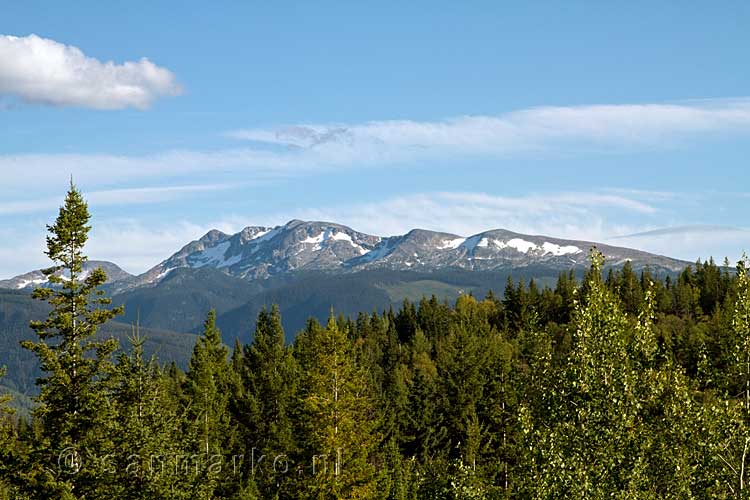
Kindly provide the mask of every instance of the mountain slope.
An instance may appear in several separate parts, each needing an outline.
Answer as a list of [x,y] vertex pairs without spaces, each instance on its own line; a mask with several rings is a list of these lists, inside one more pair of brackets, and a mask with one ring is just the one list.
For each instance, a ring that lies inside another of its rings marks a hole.
[[[436,294],[440,300],[452,301],[464,292],[482,296],[490,289],[501,293],[509,276],[517,281],[535,278],[540,286],[553,285],[560,272],[573,271],[579,278],[587,270],[589,248],[596,245],[608,259],[606,267],[618,267],[629,261],[636,271],[647,268],[655,275],[675,275],[690,263],[626,248],[543,236],[525,235],[499,229],[465,237],[449,233],[415,229],[403,235],[386,237],[368,235],[336,223],[293,221],[279,227],[249,227],[232,236],[215,230],[188,245],[145,273],[134,277],[110,262],[89,261],[83,272],[102,266],[110,277],[105,289],[115,305],[124,304],[126,314],[103,328],[102,335],[114,335],[124,342],[132,324],[138,320],[148,338],[147,349],[164,360],[185,364],[208,310],[215,309],[227,344],[238,338],[249,342],[259,310],[278,303],[290,340],[311,316],[324,321],[331,309],[347,316],[363,311],[383,310],[398,304],[405,298],[417,300],[424,295]],[[32,338],[28,320],[46,317],[47,305],[30,299],[29,291],[47,281],[39,270],[0,282],[0,364],[10,367],[3,384],[20,394],[33,394],[38,368],[32,356],[18,346],[20,340]]]
[[[47,277],[43,274],[42,270],[36,270],[5,280],[0,280],[0,289],[11,289],[15,290],[32,289],[38,286],[43,286],[48,283]],[[107,274],[108,283],[132,279],[134,276],[128,273],[112,262],[91,260],[84,263],[81,280],[93,270],[101,266]],[[57,270],[56,275],[62,276],[62,272]]]
[[447,233],[416,229],[400,236],[384,237],[365,234],[336,223],[295,221],[274,228],[249,227],[232,236],[215,230],[192,242],[164,261],[138,277],[117,282],[117,290],[156,285],[176,269],[195,269],[210,268],[231,276],[250,281],[307,271],[322,271],[334,274],[352,273],[366,270],[383,269],[405,271],[438,271],[452,268],[470,270],[506,270],[537,266],[544,266],[557,271],[586,268],[589,249],[594,246],[601,250],[611,265],[621,265],[628,260],[636,270],[648,267],[657,272],[675,273],[686,266],[687,262],[635,250],[590,242],[521,234],[501,229],[491,230],[467,237]]
[[[19,346],[22,340],[37,340],[36,334],[28,327],[30,320],[45,319],[50,309],[46,303],[32,299],[28,293],[22,290],[0,290],[0,366],[8,366],[7,374],[2,380],[2,385],[24,395],[36,394],[35,380],[40,374],[36,357],[29,351]],[[174,361],[184,368],[191,354],[196,335],[162,329],[144,327],[139,331],[146,340],[144,347],[147,355],[157,355],[162,362]],[[132,326],[123,322],[120,317],[117,321],[109,322],[100,328],[100,336],[113,336],[119,340],[122,347],[128,348],[127,338],[132,332]]]

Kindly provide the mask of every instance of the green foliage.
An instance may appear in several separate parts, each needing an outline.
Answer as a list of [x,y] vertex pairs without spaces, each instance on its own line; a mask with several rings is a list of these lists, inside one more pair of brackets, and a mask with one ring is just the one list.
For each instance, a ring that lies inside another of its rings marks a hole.
[[[241,453],[251,461],[245,463],[244,476],[247,481],[254,481],[263,498],[273,498],[278,495],[287,495],[290,488],[288,475],[275,473],[273,461],[278,457],[286,457],[296,454],[297,446],[292,423],[297,386],[297,366],[290,349],[285,346],[285,336],[278,307],[274,306],[270,312],[264,310],[259,314],[252,343],[246,347],[238,362],[241,386],[235,406],[236,417],[241,426]],[[265,456],[266,463],[254,469],[253,458]]]
[[[6,464],[12,448],[15,440],[15,431],[11,417],[15,412],[6,405],[11,400],[11,396],[4,394],[0,394],[0,499],[10,497],[9,486],[2,478],[10,472],[6,470]],[[6,369],[0,367],[0,379],[5,375]]]
[[376,471],[371,459],[379,440],[376,430],[374,399],[365,375],[354,359],[352,345],[347,332],[341,329],[331,313],[327,326],[323,328],[315,322],[310,323],[307,330],[301,334],[299,345],[302,380],[300,391],[301,414],[300,423],[301,451],[307,462],[303,467],[300,479],[301,484],[298,498],[335,499],[355,499],[374,498],[376,494]]
[[733,272],[710,261],[687,268],[675,278],[661,281],[645,270],[638,276],[629,265],[605,272],[603,256],[594,250],[583,283],[571,273],[561,274],[554,288],[508,278],[504,297],[460,295],[452,306],[434,297],[403,301],[400,308],[348,317],[331,313],[325,328],[311,318],[292,346],[286,344],[280,308],[259,309],[251,344],[236,342],[230,358],[212,309],[194,348],[186,373],[147,354],[148,341],[136,326],[125,350],[115,354],[116,342],[97,334],[98,328],[119,312],[99,291],[106,278],[100,270],[82,276],[89,211],[73,186],[47,239],[52,287],[36,290],[34,296],[45,301],[46,320],[32,322],[38,341],[23,344],[38,357],[41,367],[39,402],[29,420],[6,412],[7,397],[0,397],[0,498],[379,499],[383,500],[537,498],[644,499],[747,498],[750,445],[750,279],[747,258]]
[[[42,441],[31,455],[25,481],[33,496],[56,496],[78,498],[94,495],[102,486],[102,472],[97,459],[105,455],[110,444],[109,437],[103,431],[111,415],[107,397],[107,375],[111,370],[111,356],[117,346],[116,339],[94,339],[97,328],[121,312],[120,308],[108,309],[110,302],[99,288],[106,282],[106,274],[100,267],[83,277],[82,266],[86,258],[82,251],[88,237],[90,215],[82,196],[72,184],[55,223],[48,227],[47,248],[46,254],[55,266],[44,271],[53,286],[34,290],[33,297],[47,302],[52,308],[46,320],[32,321],[30,325],[38,337],[38,342],[26,341],[22,345],[33,352],[39,360],[43,375],[37,382],[40,387],[39,404],[34,413],[35,418],[43,422]],[[71,470],[51,470],[48,453],[57,454],[69,449]]]
[[131,353],[119,353],[117,364],[111,378],[111,401],[115,417],[109,423],[108,431],[113,438],[113,447],[107,464],[112,475],[110,497],[123,499],[160,498],[178,498],[183,478],[175,473],[174,457],[181,455],[180,424],[180,415],[169,391],[166,377],[154,357],[145,360],[143,346],[145,341],[136,327],[130,339]]
[[571,326],[573,330],[572,349],[567,361],[558,371],[558,385],[548,379],[543,385],[542,403],[522,407],[521,416],[528,472],[523,488],[536,498],[576,497],[581,498],[690,498],[694,491],[695,456],[691,454],[687,438],[695,433],[691,396],[684,375],[668,361],[657,355],[658,348],[653,329],[654,306],[653,289],[647,289],[637,320],[631,321],[601,279],[602,256],[594,251],[592,255],[592,268],[587,279],[585,301],[577,301]]
[[228,350],[221,340],[221,333],[216,326],[216,312],[211,310],[205,322],[203,335],[198,339],[190,362],[184,385],[185,413],[184,431],[188,441],[187,449],[193,462],[188,469],[195,472],[192,484],[192,497],[209,499],[219,496],[226,496],[236,488],[233,479],[235,474],[234,464],[226,455],[226,451],[234,449],[237,436],[237,425],[230,413],[230,400],[233,395],[234,381],[228,358]]

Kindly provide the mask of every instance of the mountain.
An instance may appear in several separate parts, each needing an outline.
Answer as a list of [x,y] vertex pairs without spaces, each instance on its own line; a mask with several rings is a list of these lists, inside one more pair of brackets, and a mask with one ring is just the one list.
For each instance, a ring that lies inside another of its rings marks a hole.
[[227,341],[248,340],[257,312],[276,303],[280,306],[288,335],[292,338],[310,316],[324,320],[331,308],[347,316],[361,311],[387,308],[408,298],[414,300],[434,294],[441,300],[453,300],[462,293],[484,294],[489,290],[502,291],[508,277],[518,280],[536,279],[540,285],[553,285],[560,272],[572,271],[580,278],[588,267],[588,250],[594,245],[605,254],[609,267],[618,267],[629,261],[636,271],[648,268],[655,275],[675,275],[690,263],[635,250],[583,241],[521,234],[501,229],[487,231],[466,237],[450,233],[415,229],[403,235],[386,237],[366,234],[337,223],[293,220],[282,226],[272,227],[252,226],[232,235],[213,230],[139,276],[113,282],[110,288],[116,303],[126,305],[125,321],[139,320],[147,327],[198,333],[207,312],[214,308]]
[[586,268],[589,248],[596,246],[605,256],[609,265],[618,266],[629,260],[636,271],[647,267],[657,273],[674,273],[685,267],[687,262],[635,250],[590,242],[521,234],[501,229],[492,230],[466,237],[448,233],[416,229],[404,235],[387,237],[366,234],[336,223],[293,220],[282,226],[273,227],[249,227],[232,236],[214,229],[198,240],[191,242],[176,253],[142,275],[117,282],[117,291],[156,285],[165,279],[176,269],[213,269],[230,276],[248,281],[255,281],[307,271],[320,271],[332,274],[339,274],[381,269],[400,271],[432,272],[453,269],[477,271],[498,271],[542,266],[557,271]]
[[[46,303],[32,299],[27,290],[0,290],[0,367],[4,366],[8,368],[6,376],[1,380],[0,393],[5,389],[12,390],[17,396],[32,397],[38,392],[34,382],[40,374],[37,360],[34,354],[20,346],[20,341],[37,339],[36,335],[29,327],[29,321],[46,318],[50,308]],[[185,369],[197,337],[192,334],[142,326],[139,331],[145,339],[144,349],[147,356],[156,355],[163,362],[175,362]],[[100,330],[99,335],[103,337],[116,337],[124,349],[129,346],[127,338],[132,332],[132,326],[123,322],[119,317],[117,321],[108,322]]]
[[[36,270],[5,280],[0,280],[0,289],[10,289],[17,290],[30,289],[48,284],[48,278],[43,274],[42,270]],[[83,272],[80,278],[83,279],[93,270],[101,266],[107,274],[108,283],[113,283],[118,281],[134,279],[134,276],[128,273],[112,262],[91,260],[84,263],[83,268]],[[58,276],[62,276],[62,271],[58,271],[54,274]]]
[[197,269],[206,267],[216,269],[235,277],[250,280],[262,279],[281,274],[305,270],[341,270],[344,263],[370,252],[381,242],[382,238],[357,232],[340,224],[293,220],[283,226],[273,228],[261,227],[248,227],[233,235],[228,235],[217,230],[212,230],[198,240],[191,242],[167,259],[145,273],[130,281],[129,286],[134,287],[152,285],[161,281],[173,270],[181,268]]
[[[249,342],[259,310],[278,304],[289,341],[311,316],[324,321],[331,309],[350,317],[362,311],[381,311],[409,299],[417,302],[421,297],[434,295],[440,300],[454,301],[461,294],[470,293],[482,297],[490,290],[501,293],[508,278],[525,281],[534,278],[540,286],[553,286],[560,272],[571,271],[580,278],[588,267],[588,251],[593,245],[604,253],[609,267],[618,267],[629,261],[636,271],[647,268],[655,275],[675,275],[690,263],[635,250],[588,242],[521,234],[499,229],[468,236],[416,229],[403,235],[384,237],[366,234],[336,223],[295,221],[276,227],[249,227],[233,235],[214,230],[186,246],[142,275],[132,276],[111,262],[89,261],[84,267],[84,274],[101,265],[110,277],[105,289],[115,305],[125,305],[125,314],[102,329],[102,335],[116,335],[124,346],[131,324],[138,322],[148,340],[147,349],[164,361],[173,361],[185,366],[208,310],[215,309],[225,342],[231,345],[235,338]],[[27,322],[47,316],[47,305],[31,299],[29,291],[48,282],[41,271],[34,271],[0,282],[0,366],[8,365],[8,374],[2,383],[9,389],[26,396],[34,394],[33,380],[39,372],[32,355],[19,347],[19,340],[34,338]]]
[[[300,272],[313,271],[340,274],[377,270],[432,272],[454,269],[474,271],[507,271],[539,266],[558,271],[587,268],[588,250],[595,245],[605,256],[609,266],[619,266],[629,261],[635,270],[649,268],[656,273],[675,273],[684,268],[688,262],[631,249],[590,242],[516,233],[502,229],[492,230],[465,237],[449,233],[415,229],[403,235],[386,237],[366,234],[336,223],[293,220],[284,225],[272,228],[253,226],[231,235],[215,230],[210,231],[200,239],[190,242],[173,255],[141,275],[133,276],[111,262],[91,260],[84,265],[84,276],[96,267],[103,267],[109,276],[108,287],[111,293],[120,293],[144,287],[153,287],[166,280],[173,271],[208,269],[248,282],[261,282],[273,277],[292,276]],[[40,269],[0,282],[0,289],[30,289],[48,282]]]
[[[292,336],[311,315],[323,320],[332,306],[341,314],[354,314],[360,311],[386,308],[407,298],[417,300],[423,295],[435,295],[442,300],[453,300],[462,293],[484,294],[490,289],[501,292],[509,275],[515,280],[535,278],[541,285],[552,284],[560,272],[572,271],[580,277],[588,267],[588,250],[595,245],[606,257],[607,267],[618,267],[629,261],[635,272],[647,268],[656,276],[675,275],[690,263],[636,250],[582,241],[521,234],[501,229],[487,231],[466,237],[450,233],[415,229],[403,235],[385,237],[367,234],[337,223],[293,220],[282,226],[272,227],[252,226],[232,235],[214,229],[141,275],[132,276],[110,262],[88,261],[83,273],[102,265],[110,278],[105,291],[127,311],[120,321],[162,330],[199,333],[207,311],[214,308],[227,339],[247,339],[257,312],[278,303],[284,314],[284,325]],[[0,282],[0,288],[28,291],[47,281],[40,270]]]

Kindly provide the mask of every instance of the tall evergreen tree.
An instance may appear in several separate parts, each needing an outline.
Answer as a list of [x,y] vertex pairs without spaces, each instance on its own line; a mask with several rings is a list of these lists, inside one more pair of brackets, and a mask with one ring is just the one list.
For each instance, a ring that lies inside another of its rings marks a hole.
[[[29,323],[38,336],[38,342],[26,341],[21,344],[38,356],[43,374],[38,381],[40,393],[34,415],[43,423],[42,442],[37,444],[33,469],[25,478],[30,494],[37,498],[81,498],[93,496],[103,481],[101,465],[94,458],[105,456],[108,437],[101,431],[110,415],[107,400],[106,375],[111,370],[111,356],[118,344],[115,339],[99,339],[95,337],[98,327],[122,312],[122,308],[108,308],[111,302],[99,288],[108,278],[101,267],[85,274],[82,268],[87,259],[83,252],[88,237],[90,216],[86,202],[72,182],[55,223],[48,226],[47,255],[55,266],[43,271],[52,286],[34,289],[33,298],[47,302],[53,307],[47,319]],[[61,467],[51,467],[50,459],[64,451],[68,461]]]
[[189,448],[192,454],[191,458],[195,463],[189,464],[190,469],[197,471],[192,494],[194,498],[210,499],[223,496],[229,497],[237,487],[235,464],[227,454],[227,450],[233,450],[237,436],[236,424],[231,417],[229,405],[233,390],[233,382],[228,357],[228,349],[222,342],[220,330],[216,327],[216,313],[212,309],[205,320],[203,332],[196,343],[186,376],[184,391],[186,399],[187,434],[191,442]]
[[[11,497],[10,486],[5,478],[12,472],[12,468],[7,466],[11,459],[11,454],[15,444],[15,429],[11,417],[14,413],[13,409],[9,408],[8,404],[12,399],[10,395],[4,394],[0,394],[0,499],[4,500]],[[0,369],[0,380],[5,375],[6,370],[4,367]]]
[[[0,393],[0,456],[6,452],[9,445],[11,435],[12,427],[9,417],[15,413],[13,409],[9,407],[9,403],[12,401],[12,397],[8,394],[4,394]],[[0,370],[0,381],[4,377],[7,371],[7,369],[3,366]]]
[[302,409],[303,456],[307,458],[297,498],[307,498],[320,500],[377,498],[376,471],[371,458],[379,441],[375,429],[377,423],[373,397],[366,378],[355,361],[347,332],[340,330],[332,313],[325,329],[314,322],[310,323],[300,346],[308,351],[302,355],[303,382],[301,387]]
[[238,418],[242,426],[243,447],[242,452],[246,458],[245,473],[251,474],[250,480],[254,480],[263,498],[271,499],[286,493],[288,476],[277,469],[287,469],[278,464],[275,471],[273,461],[280,457],[286,462],[286,457],[295,456],[296,448],[291,420],[297,381],[296,364],[291,352],[285,345],[285,336],[278,307],[274,305],[270,312],[266,310],[260,312],[257,320],[255,333],[252,343],[244,348],[241,371],[243,390],[243,397],[238,403]]
[[111,469],[115,476],[110,484],[110,497],[122,499],[172,499],[183,498],[184,475],[177,473],[176,457],[180,456],[184,443],[180,436],[180,417],[170,399],[172,395],[168,392],[165,377],[155,358],[146,359],[143,348],[145,340],[136,327],[129,340],[131,349],[129,354],[120,353],[112,378],[112,400],[114,416],[107,429],[113,437],[114,446],[111,456]]

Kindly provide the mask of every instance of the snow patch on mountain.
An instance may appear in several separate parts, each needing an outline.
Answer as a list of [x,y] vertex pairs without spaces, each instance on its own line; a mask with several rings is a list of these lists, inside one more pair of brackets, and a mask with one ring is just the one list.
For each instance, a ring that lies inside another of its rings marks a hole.
[[179,267],[169,267],[164,270],[152,279],[150,282],[156,282],[167,276],[169,273],[178,268]]
[[496,242],[496,245],[501,248],[511,248],[516,250],[522,253],[528,253],[529,251],[537,248],[537,245],[535,243],[518,238],[514,238],[504,242]]
[[373,249],[363,254],[363,262],[373,262],[381,259],[387,256],[393,250],[397,243],[398,238],[388,238],[379,245]]
[[230,241],[225,241],[215,246],[207,248],[201,252],[191,255],[188,259],[190,266],[196,268],[200,268],[209,265],[219,268],[228,266],[227,265],[228,260],[225,255],[230,245]]
[[339,241],[348,242],[353,247],[362,255],[366,254],[368,251],[363,247],[354,241],[354,240],[349,234],[329,228],[321,232],[315,236],[309,236],[300,242],[302,243],[315,245],[312,250],[317,251],[322,250],[324,244],[330,241]]
[[545,242],[542,246],[542,248],[546,254],[551,254],[557,256],[567,255],[572,254],[577,254],[583,252],[579,247],[573,245],[561,246],[553,243]]
[[32,285],[38,285],[43,284],[48,282],[48,278],[40,278],[38,279],[33,279],[20,281],[16,286],[16,289],[22,289]]
[[[502,229],[496,229],[465,237],[447,233],[416,229],[404,235],[384,237],[360,233],[342,225],[329,222],[309,222],[294,220],[272,229],[258,226],[248,227],[233,236],[213,230],[202,238],[185,246],[181,251],[135,280],[131,286],[157,283],[176,267],[200,268],[212,267],[232,276],[252,280],[301,271],[351,272],[376,269],[407,270],[459,269],[483,271],[532,266],[538,264],[566,271],[571,265],[587,267],[586,252],[594,243],[520,234]],[[638,266],[657,265],[670,270],[681,268],[681,262],[628,249],[598,245],[610,263],[617,265],[631,256]],[[39,276],[27,275],[18,278],[28,281]],[[16,286],[17,281],[5,286]]]
[[460,247],[466,240],[466,238],[457,238],[450,240],[445,240],[442,244],[438,246],[438,249],[444,250],[445,249],[456,249]]

